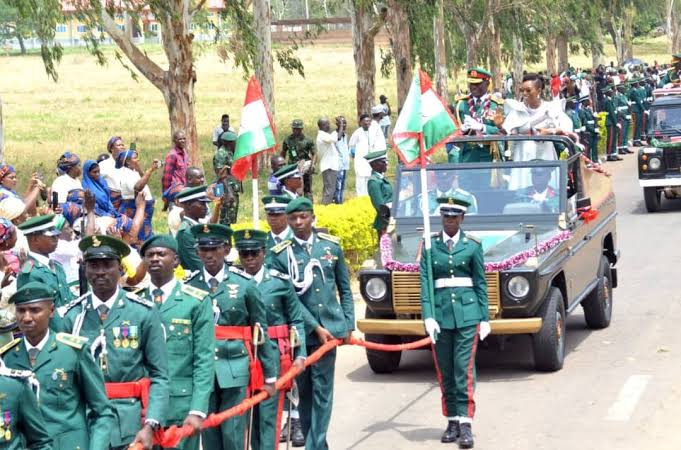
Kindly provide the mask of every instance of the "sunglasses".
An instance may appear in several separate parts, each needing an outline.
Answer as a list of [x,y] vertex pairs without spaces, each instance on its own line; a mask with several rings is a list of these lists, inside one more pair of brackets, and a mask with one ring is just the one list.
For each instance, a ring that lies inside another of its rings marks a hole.
[[240,257],[245,258],[251,257],[255,257],[259,255],[260,251],[261,250],[241,250],[237,253],[239,253]]

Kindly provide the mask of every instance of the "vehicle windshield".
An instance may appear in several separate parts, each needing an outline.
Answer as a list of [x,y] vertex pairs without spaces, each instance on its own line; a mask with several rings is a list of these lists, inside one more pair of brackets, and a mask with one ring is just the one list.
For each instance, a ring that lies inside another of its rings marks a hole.
[[[467,165],[431,165],[427,171],[427,199],[430,216],[439,215],[439,207],[436,198],[456,193],[468,199],[470,206],[466,215],[551,215],[560,213],[563,198],[566,197],[566,189],[561,182],[561,169],[558,161],[542,161],[540,165],[509,163],[512,167],[488,164],[487,167],[471,167]],[[421,191],[420,174],[417,169],[404,169],[400,173],[396,207],[393,213],[396,218],[405,218],[422,217],[422,211],[424,196]]]
[[653,130],[658,130],[664,132],[676,132],[681,133],[681,107],[677,107],[675,108],[664,108],[654,109],[651,112],[651,125]]

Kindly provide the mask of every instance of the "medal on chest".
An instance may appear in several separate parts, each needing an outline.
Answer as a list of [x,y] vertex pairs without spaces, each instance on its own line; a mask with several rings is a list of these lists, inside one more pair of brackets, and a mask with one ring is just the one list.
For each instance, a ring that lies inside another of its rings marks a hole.
[[330,247],[325,247],[324,250],[324,255],[320,258],[326,260],[329,265],[334,264],[332,263],[338,259],[338,257],[333,255],[330,248]]
[[138,331],[138,327],[136,326],[130,326],[130,348],[135,349],[137,349],[139,346]]
[[229,289],[228,295],[230,300],[231,299],[237,299],[238,297],[239,289],[239,285],[237,284],[226,284],[226,285]]
[[121,332],[121,328],[119,327],[112,327],[112,333],[114,337],[113,344],[115,348],[119,348],[121,345],[121,338],[120,340]]
[[5,441],[9,441],[12,439],[11,426],[12,417],[10,411],[4,411],[0,417],[0,435]]

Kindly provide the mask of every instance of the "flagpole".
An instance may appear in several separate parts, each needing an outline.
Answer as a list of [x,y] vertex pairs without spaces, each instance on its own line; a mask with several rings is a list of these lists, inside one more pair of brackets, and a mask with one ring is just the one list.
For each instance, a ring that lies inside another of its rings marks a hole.
[[254,229],[258,230],[260,229],[259,222],[259,209],[258,186],[258,182],[257,178],[258,170],[258,156],[257,154],[252,156],[252,195],[253,221],[253,225]]
[[423,256],[426,262],[426,270],[428,295],[430,300],[429,304],[430,306],[429,317],[435,318],[434,311],[434,288],[432,264],[431,245],[431,230],[429,206],[429,198],[428,194],[426,164],[427,165],[425,152],[423,134],[419,132],[420,160],[421,201],[424,235],[424,249]]

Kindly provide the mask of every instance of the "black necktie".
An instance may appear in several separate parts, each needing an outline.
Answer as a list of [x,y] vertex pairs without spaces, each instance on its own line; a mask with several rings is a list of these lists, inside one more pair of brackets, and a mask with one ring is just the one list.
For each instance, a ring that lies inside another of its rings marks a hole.
[[152,291],[153,301],[158,305],[160,305],[163,301],[163,293],[162,289],[158,288],[157,288]]
[[211,278],[208,283],[210,287],[210,292],[212,293],[216,292],[217,288],[219,284],[218,280],[215,278]]

